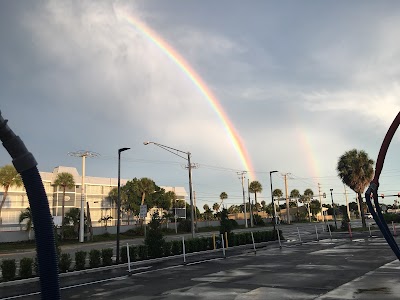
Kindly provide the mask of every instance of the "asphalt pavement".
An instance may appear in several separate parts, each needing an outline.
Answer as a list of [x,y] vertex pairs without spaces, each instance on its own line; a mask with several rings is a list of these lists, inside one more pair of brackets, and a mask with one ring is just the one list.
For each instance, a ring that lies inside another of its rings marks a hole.
[[[383,238],[374,230],[370,238],[368,233],[355,233],[352,239],[344,233],[320,232],[317,240],[311,226],[297,230],[297,226],[291,231],[294,237],[299,231],[301,239],[283,240],[280,248],[279,242],[271,242],[257,245],[256,254],[251,246],[227,249],[225,259],[221,250],[188,256],[184,264],[182,256],[166,259],[137,262],[131,265],[131,273],[128,274],[127,265],[88,271],[67,273],[61,276],[62,299],[203,299],[233,299],[237,300],[254,299],[376,299],[400,299],[400,280],[399,276],[400,264]],[[38,283],[30,281],[0,284],[0,299],[40,299]]]

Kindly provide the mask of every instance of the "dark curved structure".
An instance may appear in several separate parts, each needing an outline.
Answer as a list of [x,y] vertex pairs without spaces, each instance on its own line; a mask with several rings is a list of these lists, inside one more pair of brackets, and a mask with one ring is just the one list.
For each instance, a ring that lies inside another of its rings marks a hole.
[[[387,152],[392,139],[396,131],[400,124],[400,111],[392,123],[384,139],[379,152],[376,164],[375,174],[373,179],[370,184],[370,185],[365,194],[366,202],[371,213],[375,221],[389,245],[398,259],[400,260],[400,250],[389,229],[384,219],[379,205],[378,198],[379,179],[384,163]],[[371,199],[371,195],[374,200],[375,208],[372,204]]]
[[60,299],[60,294],[58,270],[56,246],[55,242],[53,222],[50,211],[47,196],[37,167],[37,163],[34,157],[27,149],[18,135],[17,137],[7,124],[7,120],[3,118],[0,111],[0,139],[13,160],[13,164],[17,171],[21,175],[29,200],[35,232],[38,263],[41,291],[41,299],[52,300]]

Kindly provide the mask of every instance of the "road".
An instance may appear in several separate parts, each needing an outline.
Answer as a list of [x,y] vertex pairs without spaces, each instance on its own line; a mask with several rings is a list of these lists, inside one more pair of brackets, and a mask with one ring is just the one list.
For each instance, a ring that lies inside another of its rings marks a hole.
[[[323,233],[327,234],[326,227],[323,223],[294,223],[291,225],[280,225],[279,228],[283,233],[284,239],[295,240],[299,240],[298,231],[299,230],[301,238],[307,240],[316,239],[315,226],[320,234]],[[71,254],[71,256],[74,260],[74,253],[78,251],[86,251],[88,252],[93,249],[113,248],[114,256],[116,252],[116,241],[106,241],[108,242],[86,243],[65,245],[61,247],[62,252]],[[16,259],[17,262],[24,257],[34,258],[36,256],[36,252],[35,248],[30,250],[19,250],[0,253],[0,259]],[[127,242],[130,245],[138,245],[143,244],[144,240],[143,238],[133,238],[135,239],[124,240],[120,241],[120,246],[125,246]],[[170,235],[166,236],[167,241],[182,239],[182,235],[186,239],[191,238],[191,233],[186,234]],[[257,231],[272,230],[272,227],[260,227],[234,230],[234,232]],[[214,234],[218,235],[220,233],[216,231],[212,232],[197,233],[196,237],[203,237],[211,236]],[[352,227],[361,227],[361,221],[356,220],[352,222]],[[333,222],[329,222],[329,224],[334,224]],[[340,226],[340,222],[338,222],[338,226]]]
[[[139,299],[143,300],[152,299],[220,299],[244,300],[249,299],[316,299],[321,300],[344,299],[398,299],[399,285],[393,274],[389,274],[391,280],[376,278],[364,284],[367,274],[376,274],[378,268],[386,268],[384,274],[388,273],[387,263],[392,264],[396,257],[381,237],[367,238],[364,232],[364,237],[350,240],[349,238],[325,238],[307,243],[287,242],[280,249],[276,242],[257,250],[256,256],[251,248],[241,249],[227,249],[227,259],[222,258],[222,251],[201,255],[188,256],[187,264],[183,264],[181,257],[172,259],[137,263],[132,266],[132,274],[128,277],[126,268],[121,267],[84,273],[71,274],[61,277],[62,299]],[[24,282],[22,286],[1,286],[0,293],[1,299],[40,299],[37,283]],[[398,263],[394,267],[397,271],[400,265]]]

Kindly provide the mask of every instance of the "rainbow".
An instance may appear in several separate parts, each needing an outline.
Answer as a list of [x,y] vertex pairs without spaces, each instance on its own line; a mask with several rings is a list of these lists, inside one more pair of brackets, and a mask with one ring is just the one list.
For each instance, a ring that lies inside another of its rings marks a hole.
[[239,156],[242,163],[245,169],[249,173],[250,179],[254,180],[256,178],[250,157],[238,133],[227,115],[222,108],[222,106],[201,78],[193,69],[185,59],[172,47],[166,42],[155,32],[145,24],[127,13],[122,11],[120,11],[118,15],[146,37],[168,56],[187,76],[204,96],[223,124],[233,146]]

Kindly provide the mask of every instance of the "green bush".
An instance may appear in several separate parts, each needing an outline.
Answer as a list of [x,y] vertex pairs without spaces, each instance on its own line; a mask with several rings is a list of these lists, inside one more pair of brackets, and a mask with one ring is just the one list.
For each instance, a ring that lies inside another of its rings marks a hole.
[[165,242],[163,246],[163,250],[164,256],[170,256],[172,252],[172,242]]
[[148,248],[148,255],[153,258],[163,257],[163,246],[165,242],[161,228],[161,220],[157,211],[152,215],[152,219],[149,224],[147,234],[145,240],[145,244]]
[[69,253],[62,253],[60,257],[59,266],[59,268],[60,272],[64,272],[62,273],[69,271],[70,267],[72,263],[72,259]]
[[89,253],[89,264],[90,268],[95,268],[100,266],[101,264],[101,254],[100,250],[95,249],[91,249]]
[[138,256],[140,260],[144,260],[148,258],[148,249],[147,245],[139,245],[138,248]]
[[19,274],[21,278],[28,278],[32,277],[33,269],[33,259],[31,258],[22,258],[20,261],[20,265]]
[[75,253],[75,270],[81,270],[85,269],[87,253],[86,251],[79,251]]
[[183,232],[191,232],[191,220],[189,219],[179,219],[178,227],[178,231]]
[[101,249],[101,254],[103,266],[108,266],[112,265],[112,263],[113,249],[111,248]]
[[5,281],[7,281],[15,279],[16,273],[16,264],[15,259],[8,259],[2,261],[1,266],[2,276]]
[[182,241],[178,240],[175,240],[170,243],[172,243],[171,252],[172,250],[172,255],[177,255],[182,254]]
[[400,223],[400,214],[390,213],[387,213],[383,214],[383,215],[385,222],[391,224],[392,222],[396,223]]
[[258,226],[264,226],[266,225],[264,221],[260,215],[256,214],[254,215],[253,216],[254,224]]
[[39,267],[38,260],[37,256],[35,256],[33,266],[34,271],[37,276],[39,276]]
[[[130,260],[131,262],[136,261],[137,257],[138,251],[137,247],[133,246],[130,246],[129,249],[130,256]],[[120,249],[120,254],[121,260],[123,263],[127,263],[128,261],[127,252],[127,248],[128,247],[124,246]]]

